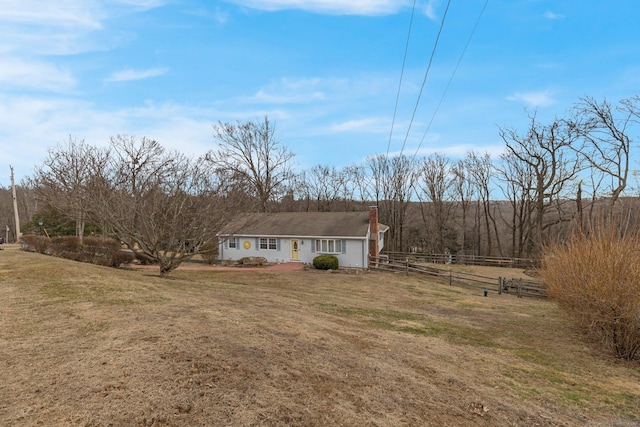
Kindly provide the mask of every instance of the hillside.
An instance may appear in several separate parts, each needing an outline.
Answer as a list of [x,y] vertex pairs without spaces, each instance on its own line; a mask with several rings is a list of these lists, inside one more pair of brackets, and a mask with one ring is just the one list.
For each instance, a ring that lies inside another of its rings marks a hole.
[[493,294],[485,299],[478,290],[452,286],[417,277],[386,273],[329,273],[312,270],[281,272],[245,271],[177,270],[170,279],[161,279],[155,271],[102,268],[25,252],[6,245],[0,255],[0,425],[167,426],[202,425],[249,426],[419,425],[424,426],[568,426],[593,425],[626,426],[640,424],[640,367],[637,362],[623,363],[593,351],[586,341],[570,327],[552,302]]

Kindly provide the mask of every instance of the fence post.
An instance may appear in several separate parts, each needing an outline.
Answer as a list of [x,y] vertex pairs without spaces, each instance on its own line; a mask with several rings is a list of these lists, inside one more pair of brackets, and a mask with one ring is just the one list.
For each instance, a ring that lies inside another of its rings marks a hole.
[[499,277],[498,280],[498,294],[501,295],[502,293],[502,277]]
[[406,268],[405,272],[407,276],[409,273],[409,259],[407,256],[406,261]]
[[452,285],[452,272],[453,271],[449,270],[449,285]]
[[522,298],[522,279],[519,279],[518,284],[518,298]]

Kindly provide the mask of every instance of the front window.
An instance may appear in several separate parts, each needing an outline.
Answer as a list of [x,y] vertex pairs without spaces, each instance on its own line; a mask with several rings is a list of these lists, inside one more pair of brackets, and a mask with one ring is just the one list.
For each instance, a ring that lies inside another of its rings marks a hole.
[[316,242],[316,251],[322,253],[342,253],[342,240],[326,239],[317,239]]
[[277,248],[276,239],[274,238],[260,238],[260,249],[267,250],[276,250]]
[[235,237],[233,237],[228,239],[228,247],[233,249],[237,248],[237,241]]

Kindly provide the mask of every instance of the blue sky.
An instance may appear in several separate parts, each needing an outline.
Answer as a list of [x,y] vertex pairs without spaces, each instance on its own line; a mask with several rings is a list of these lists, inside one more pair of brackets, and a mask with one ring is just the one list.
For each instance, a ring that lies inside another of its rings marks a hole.
[[[499,125],[525,130],[528,122],[525,110],[536,111],[541,122],[565,115],[578,98],[586,95],[615,101],[640,93],[640,32],[637,25],[640,3],[634,0],[595,1],[591,0],[452,0],[417,109],[416,103],[447,4],[447,0],[417,0],[393,132],[391,128],[414,0],[56,0],[0,0],[0,170],[0,185],[9,185],[9,164],[14,167],[17,179],[30,174],[49,149],[71,137],[104,146],[111,135],[126,134],[155,138],[165,146],[196,156],[216,146],[211,127],[214,122],[269,118],[276,123],[278,140],[293,151],[299,170],[318,164],[341,166],[362,162],[369,155],[401,152],[422,155],[437,151],[456,159],[471,150],[499,155],[503,146],[498,134]],[[469,38],[480,15],[475,33]]]

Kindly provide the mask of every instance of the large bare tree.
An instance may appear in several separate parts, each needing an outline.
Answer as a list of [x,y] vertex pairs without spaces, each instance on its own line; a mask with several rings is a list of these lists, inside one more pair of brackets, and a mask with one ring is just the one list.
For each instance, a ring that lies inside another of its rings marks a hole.
[[223,172],[233,180],[246,182],[248,188],[252,191],[258,202],[258,211],[267,212],[271,203],[286,193],[288,181],[293,177],[291,161],[294,155],[287,147],[281,145],[275,134],[275,126],[266,116],[263,121],[250,121],[233,123],[219,122],[214,125],[214,137],[218,143],[217,149],[209,151],[205,158],[219,171]]
[[604,182],[609,183],[609,194],[610,200],[608,216],[613,220],[614,208],[616,203],[628,184],[632,143],[632,139],[628,132],[628,128],[638,116],[637,98],[632,98],[621,100],[618,106],[613,106],[607,100],[599,101],[591,97],[582,97],[575,107],[577,119],[574,124],[582,139],[582,143],[575,149],[585,158],[589,165],[595,172],[603,175]]
[[556,119],[549,125],[542,125],[536,119],[536,115],[531,115],[529,128],[525,134],[521,136],[515,129],[500,129],[500,135],[506,145],[507,150],[506,154],[515,161],[523,163],[521,168],[532,174],[532,187],[534,208],[533,229],[533,250],[539,252],[545,242],[544,235],[545,230],[570,218],[571,214],[565,214],[562,205],[573,191],[572,185],[581,169],[581,162],[572,150],[572,146],[578,138],[578,133],[573,125],[563,120]]
[[33,186],[37,195],[42,201],[73,220],[75,224],[75,233],[82,243],[90,201],[89,185],[95,173],[104,168],[109,158],[109,150],[92,146],[86,143],[69,137],[68,141],[49,149],[47,155],[42,164],[35,167],[33,179]]
[[153,139],[118,136],[111,139],[112,153],[111,160],[104,172],[93,180],[93,213],[105,230],[122,240],[139,258],[159,265],[160,276],[166,276],[183,262],[198,254],[217,248],[216,232],[221,224],[229,218],[229,212],[234,209],[228,195],[233,194],[223,180],[217,180],[208,162],[187,157],[181,153],[167,150]]

